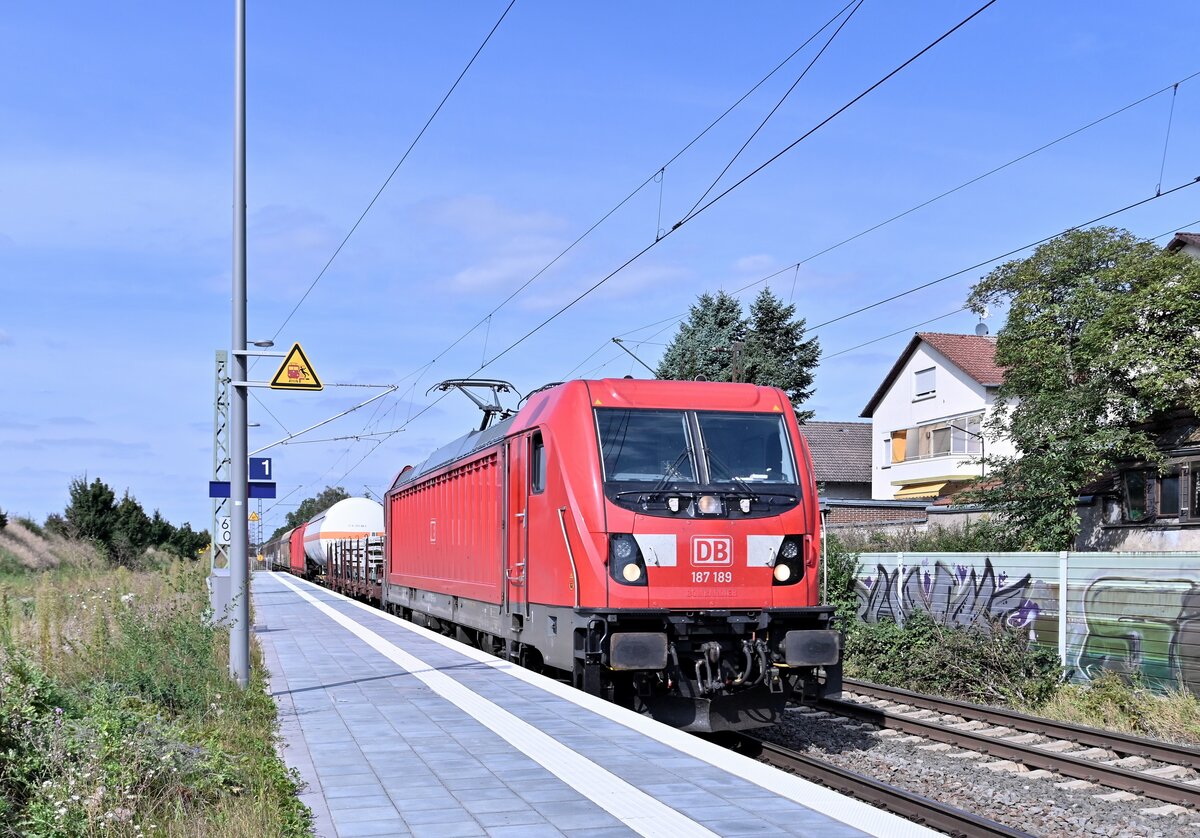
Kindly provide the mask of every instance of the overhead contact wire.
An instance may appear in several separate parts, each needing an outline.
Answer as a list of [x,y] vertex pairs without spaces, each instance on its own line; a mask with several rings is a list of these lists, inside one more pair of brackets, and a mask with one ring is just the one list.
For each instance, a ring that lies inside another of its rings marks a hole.
[[651,242],[620,265],[526,333],[474,372],[480,371],[508,353],[608,281],[685,224],[727,196],[825,125],[928,52],[996,2],[996,0],[989,1],[865,90],[807,132],[696,210],[674,224],[671,230],[662,237]]
[[1083,223],[1074,225],[1052,235],[1013,249],[965,268],[921,284],[810,327],[810,332],[841,321],[879,306],[940,283],[1047,242],[1069,231],[1089,226],[1135,208],[1195,185],[1200,179],[1198,178],[1104,214]]
[[[805,264],[909,215],[1075,136],[1200,76],[1200,72],[1195,72],[1174,83],[1165,86],[1063,135],[966,181],[954,187],[896,214],[834,244],[828,246],[798,261],[736,289],[732,293],[736,295],[769,281],[789,271],[795,271],[793,278],[793,296],[799,268]],[[630,335],[663,322],[676,322],[688,315],[684,313],[667,319],[653,322],[629,331],[620,336]]]
[[510,0],[508,5],[435,109],[390,173],[327,262],[278,329],[272,339],[277,338],[324,275],[375,204],[418,143],[506,17],[517,0]]
[[[689,150],[805,48],[859,0],[852,0],[848,3],[799,46],[674,154],[651,175],[644,180],[550,261],[504,299],[419,370],[427,369],[443,357],[482,324],[490,316],[495,314],[575,248],[592,233],[651,183],[661,182],[667,168]],[[660,189],[660,217],[661,213],[661,193]]]
[[817,53],[798,76],[788,89],[750,135],[688,212],[694,211],[712,191],[758,134],[765,126],[821,57],[853,16],[861,7],[865,0],[858,0],[857,4],[837,27]]

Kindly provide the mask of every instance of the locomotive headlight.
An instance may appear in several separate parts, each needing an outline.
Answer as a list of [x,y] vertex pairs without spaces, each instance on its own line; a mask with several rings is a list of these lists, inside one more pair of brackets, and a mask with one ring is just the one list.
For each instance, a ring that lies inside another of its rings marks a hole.
[[721,512],[721,501],[719,497],[712,495],[702,495],[698,498],[697,505],[697,509],[702,514],[717,514]]
[[680,498],[675,496],[667,498],[667,505],[670,512],[677,513],[680,508]]
[[790,578],[792,574],[791,567],[787,564],[777,564],[774,568],[774,572],[773,572],[775,580],[781,583],[787,582]]
[[799,546],[795,541],[788,539],[783,542],[780,551],[780,556],[786,560],[791,560],[796,558],[799,554]]
[[750,498],[741,498],[740,501],[740,511],[744,514],[749,514],[751,507],[751,502]]
[[643,586],[647,585],[647,572],[641,551],[633,535],[626,533],[612,533],[609,537],[608,572],[611,578],[620,584]]

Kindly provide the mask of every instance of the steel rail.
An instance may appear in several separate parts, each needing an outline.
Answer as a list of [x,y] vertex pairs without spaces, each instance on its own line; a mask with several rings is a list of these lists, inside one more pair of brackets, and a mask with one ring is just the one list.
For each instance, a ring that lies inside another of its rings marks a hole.
[[1017,762],[1029,766],[1053,771],[1071,778],[1080,779],[1194,809],[1200,808],[1200,787],[1178,782],[1161,777],[1063,753],[1058,753],[967,730],[953,729],[933,721],[923,720],[843,700],[826,699],[818,702],[817,707],[839,715],[851,717],[883,727],[895,729],[931,740]]
[[1081,744],[1110,749],[1126,755],[1134,755],[1169,763],[1200,769],[1200,750],[1175,744],[1027,715],[1010,710],[920,694],[897,688],[849,679],[843,679],[844,688],[854,693],[910,705],[916,707],[1012,727],[1022,732],[1031,732],[1057,739],[1073,741]]
[[916,794],[763,740],[753,735],[742,733],[740,737],[748,754],[756,754],[778,768],[789,769],[803,777],[912,821],[960,838],[1031,838],[1030,834],[943,803]]

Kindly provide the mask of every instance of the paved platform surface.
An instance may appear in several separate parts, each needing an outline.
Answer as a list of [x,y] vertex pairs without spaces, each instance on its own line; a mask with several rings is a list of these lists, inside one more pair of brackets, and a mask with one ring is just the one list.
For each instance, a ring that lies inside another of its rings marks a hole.
[[253,575],[255,629],[279,709],[285,759],[308,784],[302,798],[314,811],[316,833],[321,836],[495,836],[597,838],[612,836],[790,835],[829,838],[861,836],[935,836],[933,832],[666,726],[291,576],[262,572]]

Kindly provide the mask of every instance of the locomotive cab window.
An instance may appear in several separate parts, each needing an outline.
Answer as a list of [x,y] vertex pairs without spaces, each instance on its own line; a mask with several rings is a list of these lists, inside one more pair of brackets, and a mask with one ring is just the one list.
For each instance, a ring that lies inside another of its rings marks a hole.
[[[786,422],[780,413],[765,413],[638,409],[597,408],[595,412],[604,480],[616,497],[630,497],[642,490],[657,495],[667,492],[694,492],[710,488],[733,493],[760,492],[772,486],[779,488],[767,494],[796,500],[799,481],[794,453]],[[677,497],[675,509],[688,505]]]
[[542,493],[545,489],[547,472],[546,451],[542,435],[539,431],[532,436],[530,442],[530,493],[535,494]]
[[714,413],[698,412],[697,416],[702,445],[706,457],[711,483],[773,483],[796,484],[796,473],[786,426],[781,415],[774,414],[732,413]]
[[689,436],[685,411],[602,409],[596,412],[605,479],[611,481],[646,482],[655,483],[662,481],[695,482],[697,478]]

